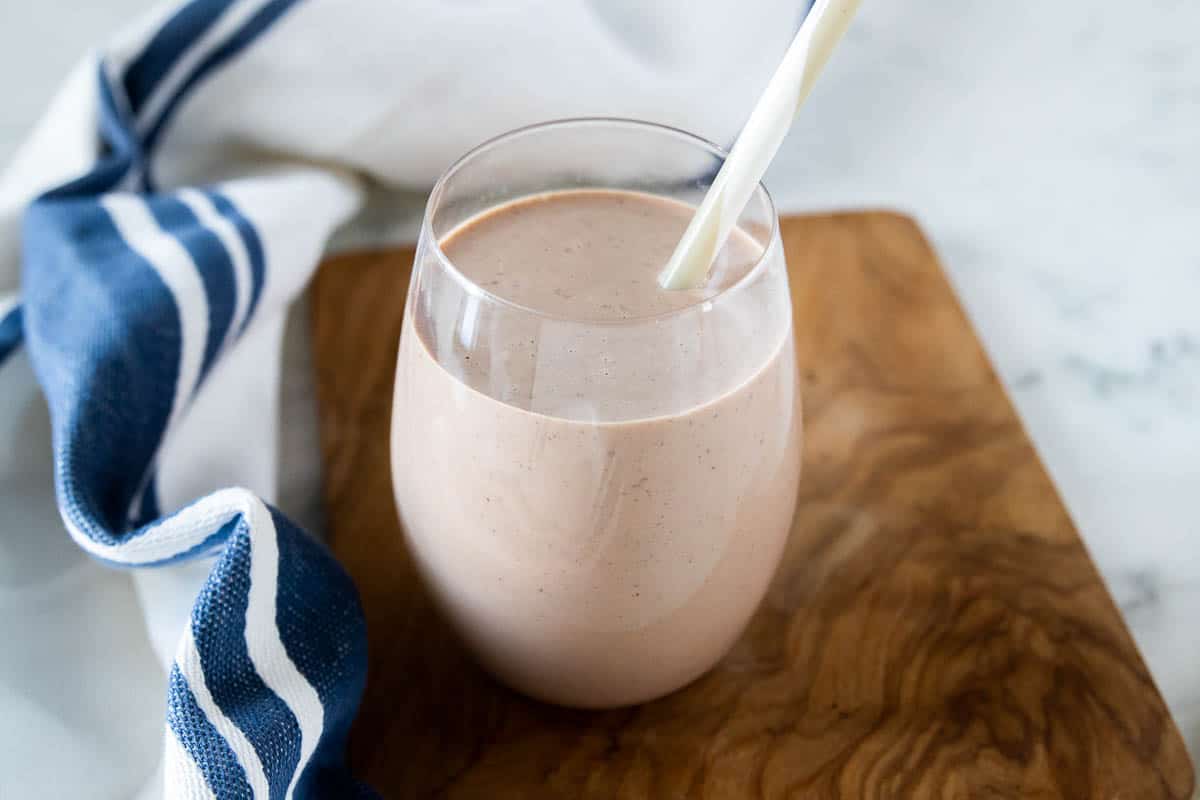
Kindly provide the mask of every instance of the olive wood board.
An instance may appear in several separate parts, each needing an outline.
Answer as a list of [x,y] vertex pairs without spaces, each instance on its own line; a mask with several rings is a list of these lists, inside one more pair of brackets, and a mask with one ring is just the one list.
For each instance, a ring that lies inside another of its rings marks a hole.
[[312,291],[312,325],[330,545],[359,587],[369,630],[369,674],[362,707],[350,735],[350,760],[356,774],[387,797],[506,798],[1189,798],[1195,781],[1184,744],[1142,659],[923,234],[911,219],[884,211],[784,218],[781,231],[789,264],[804,407],[805,440],[799,502],[785,555],[768,594],[739,643],[711,673],[670,696],[638,707],[602,712],[573,711],[537,703],[500,686],[475,666],[434,608],[412,568],[394,508],[389,471],[389,429],[395,361],[412,249],[359,252],[330,258],[320,268]]

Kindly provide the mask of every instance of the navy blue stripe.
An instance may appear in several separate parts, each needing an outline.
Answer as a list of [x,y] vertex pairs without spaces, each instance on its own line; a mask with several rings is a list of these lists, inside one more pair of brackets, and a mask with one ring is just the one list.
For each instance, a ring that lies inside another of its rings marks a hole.
[[135,117],[154,90],[187,50],[209,30],[235,0],[193,0],[179,9],[159,28],[143,50],[127,67],[123,80],[123,88]]
[[236,300],[236,292],[232,261],[218,237],[202,224],[190,208],[174,196],[157,195],[148,199],[149,210],[162,229],[174,236],[190,255],[204,286],[208,308],[208,331],[202,363],[198,379],[202,383],[218,355],[232,319]]
[[[270,788],[270,799],[283,798],[300,757],[301,732],[297,720],[286,704],[263,682],[250,658],[247,645],[246,616],[250,586],[250,567],[252,544],[247,523],[240,517],[226,527],[233,532],[221,556],[215,565],[194,607],[191,625],[206,680],[215,703],[246,736],[261,760]],[[269,535],[269,531],[260,531],[259,535]]]
[[52,414],[60,507],[94,540],[111,546],[127,540],[128,517],[142,478],[153,461],[171,410],[181,351],[181,324],[174,298],[155,269],[125,242],[105,209],[94,199],[41,199],[26,212],[22,234],[22,294],[27,346]]
[[[147,132],[142,144],[148,154],[153,151],[164,130],[180,104],[195,86],[211,72],[219,68],[250,45],[300,0],[270,0],[249,18],[245,24],[222,45],[211,52],[175,91]],[[153,183],[149,168],[145,173],[146,189],[152,188]]]
[[251,799],[253,794],[243,770],[225,739],[216,730],[199,707],[192,692],[178,667],[173,665],[169,676],[166,719],[171,732],[196,764],[213,794],[222,800]]
[[18,304],[6,314],[0,321],[0,366],[4,363],[7,359],[21,344],[23,338],[22,309]]
[[207,194],[217,211],[236,228],[244,244],[249,258],[252,283],[251,293],[245,316],[238,334],[242,333],[252,318],[262,293],[265,277],[265,252],[260,238],[254,226],[226,196],[214,191],[208,191]]

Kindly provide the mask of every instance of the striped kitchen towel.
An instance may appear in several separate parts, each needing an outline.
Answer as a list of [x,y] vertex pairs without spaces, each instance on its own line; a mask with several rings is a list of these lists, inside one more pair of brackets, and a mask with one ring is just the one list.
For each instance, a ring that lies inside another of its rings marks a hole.
[[[346,770],[344,745],[366,680],[366,630],[353,584],[329,552],[272,504],[289,464],[279,463],[280,363],[287,311],[306,283],[331,233],[364,207],[367,183],[422,190],[457,155],[482,138],[543,118],[600,113],[649,118],[728,140],[808,5],[800,0],[757,0],[754,5],[670,0],[644,4],[557,0],[401,4],[380,0],[196,0],[156,11],[79,65],[0,180],[0,433],[10,444],[0,461],[0,607],[0,703],[14,736],[0,735],[0,796],[339,797],[370,795]],[[142,665],[157,649],[166,704],[144,709]],[[146,763],[138,721],[148,716],[165,725],[159,756]],[[64,526],[78,549],[58,549]]]
[[134,58],[98,60],[91,78],[95,97],[95,129],[75,128],[53,133],[79,136],[79,143],[58,142],[56,154],[86,160],[83,153],[62,152],[63,143],[93,151],[93,160],[78,176],[42,193],[25,210],[22,230],[21,302],[9,310],[2,327],[10,351],[21,333],[51,414],[55,470],[53,471],[62,520],[74,541],[96,559],[121,567],[152,567],[217,554],[180,636],[167,681],[166,738],[162,770],[172,794],[190,797],[352,796],[357,790],[342,763],[346,735],[366,679],[366,631],[353,584],[331,555],[278,511],[244,488],[222,489],[164,514],[158,490],[159,456],[221,357],[238,346],[262,317],[277,316],[303,280],[303,275],[267,274],[272,265],[302,264],[305,270],[317,259],[326,233],[356,207],[357,188],[335,174],[290,168],[216,186],[156,191],[147,155],[194,84],[247,46],[292,5],[286,2],[266,3],[241,24],[239,32],[177,80],[175,69],[186,54],[180,43],[219,23],[222,3],[197,3],[170,17]]

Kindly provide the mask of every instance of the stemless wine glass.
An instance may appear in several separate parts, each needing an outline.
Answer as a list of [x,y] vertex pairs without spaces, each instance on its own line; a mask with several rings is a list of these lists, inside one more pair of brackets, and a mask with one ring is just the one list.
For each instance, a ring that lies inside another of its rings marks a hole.
[[630,190],[695,204],[701,198],[726,155],[720,148],[679,130],[630,120],[577,119],[522,128],[481,145],[452,166],[434,186],[421,230],[398,357],[391,440],[392,483],[408,545],[427,587],[477,659],[503,682],[535,698],[577,707],[610,707],[645,701],[682,687],[712,667],[731,648],[767,589],[789,532],[799,478],[801,423],[787,274],[774,206],[761,185],[739,220],[739,232],[757,256],[749,270],[727,281],[718,273],[681,308],[648,316],[560,315],[550,308],[526,307],[474,282],[449,259],[441,244],[464,223],[515,198],[578,189]]

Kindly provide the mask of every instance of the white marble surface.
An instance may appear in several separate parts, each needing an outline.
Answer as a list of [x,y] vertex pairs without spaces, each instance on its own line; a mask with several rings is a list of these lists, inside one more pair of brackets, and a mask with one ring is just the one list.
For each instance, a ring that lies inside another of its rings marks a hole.
[[[1200,49],[1200,3],[1163,0],[1134,5],[1116,0],[998,3],[988,0],[943,0],[906,4],[869,1],[767,179],[784,210],[879,206],[911,212],[930,235],[1192,749],[1200,752],[1200,540],[1200,384]],[[0,5],[0,164],[8,158],[78,54],[150,3],[146,0],[46,1]]]

